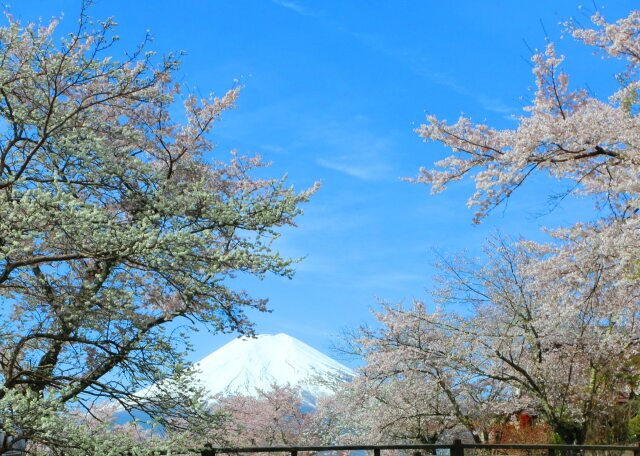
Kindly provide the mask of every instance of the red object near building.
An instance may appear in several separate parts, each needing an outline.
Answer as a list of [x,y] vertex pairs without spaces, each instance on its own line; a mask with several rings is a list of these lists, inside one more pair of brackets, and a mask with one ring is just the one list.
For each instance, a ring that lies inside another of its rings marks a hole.
[[533,422],[533,417],[525,412],[520,412],[518,415],[518,420],[520,429],[524,429],[532,426]]

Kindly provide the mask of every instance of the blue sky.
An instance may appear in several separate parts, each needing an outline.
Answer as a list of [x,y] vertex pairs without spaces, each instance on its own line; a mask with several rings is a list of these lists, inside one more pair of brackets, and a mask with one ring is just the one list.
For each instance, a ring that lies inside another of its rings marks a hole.
[[[218,154],[224,156],[231,148],[247,154],[259,153],[274,164],[269,171],[274,177],[288,173],[289,182],[302,189],[320,180],[322,187],[307,206],[295,229],[287,229],[276,245],[286,255],[304,258],[293,281],[270,276],[263,281],[240,279],[237,285],[270,300],[271,314],[253,315],[259,333],[286,332],[330,354],[338,332],[373,320],[369,310],[381,299],[409,303],[413,297],[428,299],[434,271],[434,251],[479,254],[484,239],[498,230],[510,236],[544,239],[541,228],[560,226],[591,214],[589,201],[571,200],[549,213],[549,196],[562,190],[562,184],[538,177],[478,227],[472,224],[472,213],[465,204],[474,186],[465,181],[434,197],[427,187],[402,182],[401,177],[416,176],[419,166],[428,166],[448,153],[440,144],[424,144],[413,131],[429,112],[453,121],[462,113],[499,127],[511,127],[531,96],[530,48],[544,48],[546,34],[568,58],[565,68],[573,78],[572,86],[587,86],[595,95],[606,97],[615,87],[614,72],[622,66],[604,62],[563,34],[559,22],[574,17],[584,24],[597,5],[610,21],[626,15],[638,3],[626,1],[588,3],[583,9],[574,1],[369,1],[243,0],[229,1],[163,0],[147,1],[97,0],[90,14],[97,18],[115,17],[123,45],[131,49],[149,29],[154,37],[152,48],[160,54],[182,50],[187,52],[178,79],[195,92],[221,94],[239,81],[243,88],[236,109],[226,113],[213,132]],[[80,1],[16,0],[8,9],[23,21],[64,15],[63,28],[75,25]],[[194,361],[220,346],[234,336],[201,333],[194,335]]]

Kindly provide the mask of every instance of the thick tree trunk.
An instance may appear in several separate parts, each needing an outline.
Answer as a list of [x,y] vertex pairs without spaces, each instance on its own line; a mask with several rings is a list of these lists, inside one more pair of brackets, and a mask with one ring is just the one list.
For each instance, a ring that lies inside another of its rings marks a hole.
[[584,444],[586,437],[586,429],[585,427],[575,423],[563,423],[559,424],[556,424],[553,426],[554,430],[557,434],[562,440],[566,444],[574,444],[579,445]]

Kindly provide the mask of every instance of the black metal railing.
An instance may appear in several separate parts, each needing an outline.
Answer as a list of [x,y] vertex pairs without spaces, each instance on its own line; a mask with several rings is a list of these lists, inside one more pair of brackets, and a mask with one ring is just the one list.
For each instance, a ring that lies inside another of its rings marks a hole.
[[599,456],[640,456],[640,445],[557,445],[535,444],[469,444],[463,443],[459,440],[455,440],[450,444],[419,444],[363,445],[306,446],[248,447],[241,448],[233,447],[210,447],[200,450],[200,456],[233,455],[263,453],[283,453],[293,456],[299,456],[299,453],[332,453],[362,451],[370,452],[374,456],[381,456],[383,451],[400,451],[412,454],[449,454],[449,456],[470,456],[480,453],[484,455],[505,455],[516,453],[534,454],[538,456],[590,456],[589,453]]
[[[455,439],[451,444],[399,444],[377,445],[344,445],[322,446],[280,446],[258,447],[214,447],[209,445],[204,448],[197,448],[185,449],[181,452],[162,450],[157,450],[150,453],[156,456],[170,455],[175,456],[195,455],[206,456],[235,456],[265,453],[278,453],[290,456],[304,456],[320,453],[329,454],[337,454],[355,452],[366,452],[371,456],[383,456],[382,451],[399,453],[405,456],[431,455],[448,456],[597,456],[640,456],[640,443],[633,445],[574,445],[552,444],[467,444]],[[125,452],[122,456],[131,456],[131,453]]]

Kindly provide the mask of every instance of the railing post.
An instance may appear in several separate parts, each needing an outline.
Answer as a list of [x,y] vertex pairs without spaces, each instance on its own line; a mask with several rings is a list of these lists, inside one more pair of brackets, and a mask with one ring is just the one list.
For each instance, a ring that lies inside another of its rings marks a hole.
[[640,456],[640,441],[636,443],[636,447],[633,452],[634,456]]
[[205,444],[205,447],[200,453],[201,456],[216,456],[216,450],[210,445],[212,444]]
[[[374,448],[374,456],[379,456],[381,455],[381,451],[380,448]],[[634,456],[636,456],[635,454]]]
[[553,448],[549,448],[547,449],[548,455],[549,456],[555,456],[555,450]]
[[298,455],[298,451],[296,450],[291,450],[290,454],[292,455],[290,456],[296,456]]
[[462,445],[462,443],[460,439],[455,439],[453,442],[452,446],[450,448],[450,456],[464,456],[464,449]]

